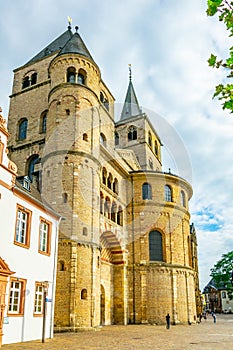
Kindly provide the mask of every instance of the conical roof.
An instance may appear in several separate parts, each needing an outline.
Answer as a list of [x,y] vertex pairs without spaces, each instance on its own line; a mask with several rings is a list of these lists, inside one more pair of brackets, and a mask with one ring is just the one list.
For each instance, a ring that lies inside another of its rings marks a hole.
[[78,33],[77,32],[73,34],[73,35],[66,43],[58,55],[59,56],[63,54],[70,53],[76,53],[86,57],[92,60],[93,62],[93,59],[91,55],[83,41]]
[[80,36],[77,32],[78,28],[79,27],[76,27],[76,31],[74,34],[72,31],[70,25],[67,30],[51,43],[48,45],[41,51],[30,60],[26,63],[26,65],[31,64],[55,53],[57,52],[59,56],[66,53],[76,53],[84,56],[92,60],[93,62],[93,59],[91,55]]
[[139,105],[134,88],[130,77],[129,85],[128,88],[122,111],[120,120],[122,120],[130,118],[137,115],[141,114],[141,110],[139,106]]

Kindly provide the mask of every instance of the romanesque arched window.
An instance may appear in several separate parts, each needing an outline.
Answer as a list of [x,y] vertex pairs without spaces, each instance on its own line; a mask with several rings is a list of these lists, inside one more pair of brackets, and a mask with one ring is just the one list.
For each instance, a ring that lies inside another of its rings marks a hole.
[[106,168],[103,168],[102,173],[102,182],[105,186],[107,183],[107,172]]
[[86,85],[86,73],[83,69],[79,69],[78,73],[78,77],[77,80],[78,78],[78,83],[84,85]]
[[29,76],[27,76],[23,78],[22,85],[22,89],[24,89],[30,86],[30,80]]
[[115,202],[112,203],[111,212],[111,220],[115,222],[116,220],[117,206]]
[[150,261],[164,261],[163,254],[163,245],[162,234],[158,231],[154,230],[156,231],[151,231],[149,234],[149,251]]
[[117,224],[122,226],[123,224],[123,211],[121,206],[118,207],[117,216]]
[[71,83],[75,83],[76,77],[76,69],[73,67],[69,67],[67,70],[67,82]]
[[165,201],[170,202],[172,202],[172,190],[170,186],[169,185],[165,185],[164,188]]
[[107,181],[107,187],[110,189],[112,189],[112,186],[113,178],[111,173],[109,173]]
[[35,176],[35,166],[39,159],[39,155],[34,155],[30,157],[27,162],[28,176],[31,181],[32,181],[33,177],[34,174]]
[[31,85],[35,85],[37,82],[37,74],[35,71],[31,76]]
[[130,126],[128,130],[128,141],[135,140],[137,139],[137,128],[134,126]]
[[83,140],[87,142],[88,142],[88,136],[85,132],[83,135]]
[[111,202],[109,197],[106,197],[104,205],[104,214],[107,218],[111,219]]
[[100,213],[103,214],[104,212],[104,197],[102,192],[100,192]]
[[181,205],[184,207],[186,207],[186,200],[185,193],[182,189],[180,193]]
[[19,121],[18,136],[18,140],[22,140],[26,139],[27,135],[27,131],[28,121],[26,118],[24,118]]
[[67,203],[68,199],[68,194],[66,192],[62,194],[63,203]]
[[82,289],[81,294],[81,298],[82,300],[86,300],[87,298],[87,289]]
[[101,144],[106,147],[106,138],[104,134],[102,132],[100,135],[100,144]]
[[48,111],[47,110],[45,111],[41,114],[40,121],[40,132],[42,133],[46,133],[47,123],[47,113]]
[[148,137],[148,141],[150,148],[152,145],[152,136],[150,131],[149,130]]
[[113,192],[117,194],[118,194],[118,190],[119,192],[118,187],[118,181],[115,177],[113,184]]
[[150,184],[148,183],[144,183],[142,186],[142,199],[144,200],[148,200],[152,199],[152,189]]
[[157,141],[155,141],[154,146],[154,151],[157,157],[158,153],[158,146]]
[[115,145],[119,145],[119,135],[116,131],[115,134]]

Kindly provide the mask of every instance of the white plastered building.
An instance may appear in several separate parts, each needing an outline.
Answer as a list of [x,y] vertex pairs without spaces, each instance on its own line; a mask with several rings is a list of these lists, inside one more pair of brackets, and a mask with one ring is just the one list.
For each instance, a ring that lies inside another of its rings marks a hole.
[[53,336],[53,320],[56,274],[56,269],[59,217],[56,213],[43,203],[36,188],[25,178],[21,179],[21,183],[16,180],[17,167],[7,158],[7,146],[8,134],[5,121],[0,114],[0,234],[0,345],[39,339],[43,340]]

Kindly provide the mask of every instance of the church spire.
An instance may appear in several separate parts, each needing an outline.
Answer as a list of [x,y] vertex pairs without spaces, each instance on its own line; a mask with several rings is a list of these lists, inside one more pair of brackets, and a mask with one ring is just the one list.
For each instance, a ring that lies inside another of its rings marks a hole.
[[129,64],[129,82],[128,89],[126,95],[125,100],[122,111],[120,120],[122,120],[130,118],[137,115],[141,114],[141,110],[139,106],[135,91],[132,82],[132,75],[131,64]]

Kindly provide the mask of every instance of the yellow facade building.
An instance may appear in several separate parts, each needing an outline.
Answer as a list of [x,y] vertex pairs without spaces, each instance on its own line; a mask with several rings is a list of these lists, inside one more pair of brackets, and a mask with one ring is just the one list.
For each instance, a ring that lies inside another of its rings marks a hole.
[[165,316],[169,311],[173,324],[195,322],[197,313],[197,300],[199,295],[196,236],[194,226],[190,224],[189,201],[192,195],[192,188],[186,180],[176,175],[162,172],[161,141],[148,116],[140,109],[130,74],[129,84],[119,122],[115,120],[113,95],[102,79],[100,70],[79,34],[77,26],[74,33],[69,25],[67,30],[25,64],[14,71],[14,80],[9,112],[8,127],[10,133],[9,154],[11,160],[17,164],[19,176],[28,175],[31,180],[37,183],[44,201],[63,217],[60,227],[55,312],[55,329],[72,329],[96,327],[100,325],[138,323],[165,324]]

